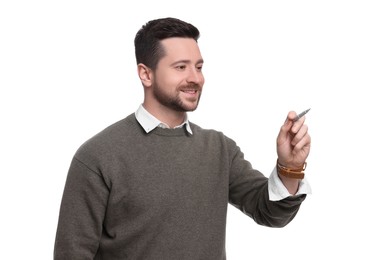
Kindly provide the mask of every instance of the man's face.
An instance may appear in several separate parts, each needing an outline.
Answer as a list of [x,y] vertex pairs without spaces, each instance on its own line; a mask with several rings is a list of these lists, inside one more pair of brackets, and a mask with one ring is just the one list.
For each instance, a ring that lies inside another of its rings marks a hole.
[[162,105],[170,109],[181,112],[188,111],[192,111],[196,109],[200,99],[202,88],[204,84],[204,78],[202,72],[203,60],[197,43],[195,40],[188,38],[169,38],[161,41],[165,51],[165,56],[158,62],[154,75],[153,83],[152,85],[154,98]]

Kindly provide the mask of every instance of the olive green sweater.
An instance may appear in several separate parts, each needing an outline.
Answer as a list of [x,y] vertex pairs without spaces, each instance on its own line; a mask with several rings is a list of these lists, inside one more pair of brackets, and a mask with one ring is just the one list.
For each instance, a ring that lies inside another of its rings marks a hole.
[[191,123],[193,135],[187,133],[184,128],[174,129],[157,128],[147,134],[138,123],[133,113],[126,118],[110,126],[83,144],[76,153],[72,161],[65,186],[60,212],[54,251],[54,259],[105,259],[109,260],[122,259],[184,260],[188,259],[215,260],[225,259],[225,237],[227,206],[229,202],[251,217],[259,224],[274,227],[281,227],[292,221],[306,195],[287,198],[276,202],[269,200],[267,186],[268,179],[259,172],[253,169],[233,140],[216,131],[203,129]]

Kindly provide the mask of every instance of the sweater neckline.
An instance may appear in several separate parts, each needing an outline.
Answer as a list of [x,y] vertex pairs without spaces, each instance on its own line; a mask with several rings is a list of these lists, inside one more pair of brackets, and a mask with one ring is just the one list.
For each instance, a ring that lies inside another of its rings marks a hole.
[[189,132],[188,134],[185,128],[183,127],[173,129],[169,128],[156,127],[156,128],[152,130],[149,134],[154,134],[162,136],[173,136],[171,137],[177,136],[175,137],[182,136],[190,136]]
[[146,135],[157,134],[155,135],[176,137],[185,136],[189,137],[191,136],[184,127],[177,128],[171,129],[173,128],[167,128],[157,127],[148,133],[145,132],[145,131],[137,120],[135,116],[135,113],[132,113],[132,114],[128,116],[128,119],[139,126]]

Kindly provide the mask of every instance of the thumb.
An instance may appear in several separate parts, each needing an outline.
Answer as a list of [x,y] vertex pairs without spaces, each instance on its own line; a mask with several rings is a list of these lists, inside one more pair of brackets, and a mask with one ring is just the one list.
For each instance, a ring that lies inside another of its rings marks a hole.
[[278,138],[278,143],[281,142],[283,142],[288,138],[289,134],[290,131],[293,125],[293,121],[296,115],[297,114],[293,111],[290,111],[288,114],[286,119],[283,125],[282,124],[277,140]]

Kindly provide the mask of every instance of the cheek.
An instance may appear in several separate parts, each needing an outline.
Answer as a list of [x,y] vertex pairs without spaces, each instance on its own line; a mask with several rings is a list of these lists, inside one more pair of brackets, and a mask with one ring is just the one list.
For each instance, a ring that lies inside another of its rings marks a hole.
[[177,82],[178,82],[174,75],[159,75],[157,74],[155,78],[155,83],[161,88],[167,91],[176,88]]

